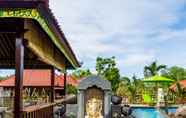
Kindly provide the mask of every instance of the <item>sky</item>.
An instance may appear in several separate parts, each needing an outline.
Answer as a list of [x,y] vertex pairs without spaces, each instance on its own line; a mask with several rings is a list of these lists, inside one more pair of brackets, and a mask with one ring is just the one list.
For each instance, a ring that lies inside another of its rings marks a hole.
[[158,61],[159,64],[165,64],[170,67],[175,65],[179,66],[186,67],[186,5],[186,0],[117,0],[50,0],[50,7],[58,20],[62,29],[66,36],[73,49],[79,60],[79,61],[83,62],[83,68],[88,68],[94,72],[95,68],[96,57],[100,56],[103,57],[109,57],[116,56],[116,62],[121,74],[125,76],[131,76],[134,74],[141,76],[143,75],[143,67],[149,64],[153,61]]
[[84,62],[82,68],[89,69],[95,73],[95,69],[96,57],[100,56],[103,57],[110,57],[115,56],[116,60],[117,66],[120,70],[121,75],[126,76],[131,76],[134,74],[141,77],[143,76],[143,67],[149,64],[153,61],[158,61],[158,64],[165,64],[170,67],[175,65],[179,66],[186,67],[186,21],[186,0],[117,0],[50,0],[50,7],[52,11],[56,17],[62,29],[77,57],[80,62]]

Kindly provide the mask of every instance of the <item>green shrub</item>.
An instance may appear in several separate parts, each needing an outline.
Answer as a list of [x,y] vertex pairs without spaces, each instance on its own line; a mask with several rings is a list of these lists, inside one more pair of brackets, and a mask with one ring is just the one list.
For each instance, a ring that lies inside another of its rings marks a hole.
[[77,88],[75,86],[71,85],[68,84],[67,87],[67,94],[77,94]]

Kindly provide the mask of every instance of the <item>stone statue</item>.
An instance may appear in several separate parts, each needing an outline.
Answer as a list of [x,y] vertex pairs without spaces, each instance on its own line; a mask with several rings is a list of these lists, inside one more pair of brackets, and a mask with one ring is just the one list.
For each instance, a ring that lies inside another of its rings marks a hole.
[[85,118],[103,118],[102,113],[102,101],[100,99],[92,98],[88,100],[86,105],[86,109],[87,115],[86,114]]
[[158,92],[157,101],[157,107],[161,107],[165,106],[164,93],[164,92],[162,88],[158,88]]

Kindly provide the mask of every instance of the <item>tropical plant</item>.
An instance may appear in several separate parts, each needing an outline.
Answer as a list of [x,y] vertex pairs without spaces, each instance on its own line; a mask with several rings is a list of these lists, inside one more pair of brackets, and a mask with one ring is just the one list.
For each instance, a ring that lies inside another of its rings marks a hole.
[[77,94],[77,88],[75,86],[68,84],[67,85],[67,91],[66,89],[67,93],[68,94]]
[[161,75],[174,80],[175,81],[183,80],[186,79],[186,70],[184,68],[176,66],[174,66],[167,69],[167,70],[162,72]]
[[75,76],[73,77],[79,79],[85,77],[92,75],[92,74],[89,69],[79,69],[75,70],[72,74],[72,76]]
[[176,95],[179,99],[181,101],[184,99],[185,95],[185,89],[181,87],[181,86],[179,82],[176,82]]
[[0,76],[0,81],[6,79],[6,77]]
[[105,58],[97,57],[96,62],[96,70],[98,74],[99,75],[103,76],[103,77],[111,82],[111,84],[113,92],[115,92],[118,87],[120,81],[119,79],[120,77],[119,70],[116,66],[115,57],[107,58]]
[[129,78],[127,77],[122,77],[120,80],[120,82],[116,91],[116,95],[120,96],[124,96],[122,97],[126,96],[130,95],[128,93],[128,85],[130,85],[130,81],[131,82]]
[[143,86],[143,82],[139,79],[137,79],[135,75],[130,79],[127,77],[123,77],[122,76],[121,81],[118,88],[116,93],[118,94],[116,95],[123,96],[129,97],[128,98],[131,103],[135,103],[137,101],[136,96],[140,93],[142,93],[144,87]]
[[162,73],[162,76],[164,76],[173,80],[174,80],[174,83],[176,87],[175,92],[175,94],[178,100],[181,101],[184,99],[186,90],[185,89],[181,87],[180,82],[181,80],[185,80],[186,78],[186,70],[184,68],[176,66],[172,66],[174,67],[171,67]]
[[153,76],[158,75],[159,71],[164,70],[162,69],[166,69],[166,65],[157,65],[157,62],[155,61],[153,62],[149,65],[144,67],[144,76],[145,78]]

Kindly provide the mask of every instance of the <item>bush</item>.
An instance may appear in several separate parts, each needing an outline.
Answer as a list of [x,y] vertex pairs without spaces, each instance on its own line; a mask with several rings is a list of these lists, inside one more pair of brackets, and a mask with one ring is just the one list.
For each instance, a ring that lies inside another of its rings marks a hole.
[[77,94],[77,88],[75,86],[71,85],[68,84],[67,87],[67,94]]

